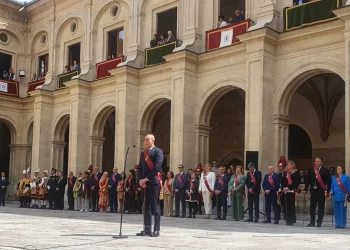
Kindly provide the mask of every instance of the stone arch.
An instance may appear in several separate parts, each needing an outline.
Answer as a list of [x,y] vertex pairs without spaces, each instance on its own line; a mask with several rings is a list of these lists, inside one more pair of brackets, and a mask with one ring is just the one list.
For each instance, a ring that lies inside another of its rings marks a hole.
[[94,116],[91,134],[94,136],[96,136],[103,137],[104,127],[107,119],[112,113],[116,111],[116,107],[113,105],[104,105],[104,106],[100,108],[97,112],[97,115]]
[[115,3],[123,2],[127,4],[129,8],[129,13],[130,17],[132,15],[131,10],[132,7],[131,6],[129,2],[130,1],[122,0],[103,0],[98,2],[97,2],[95,7],[92,11],[92,19],[91,17],[92,23],[92,30],[96,30],[97,28],[97,24],[102,14],[106,9],[110,7]]
[[46,29],[41,29],[37,31],[36,31],[34,35],[34,37],[33,35],[29,43],[30,45],[31,43],[31,53],[34,54],[35,52],[35,45],[37,41],[43,33],[46,33],[47,35],[47,39],[49,39],[49,31]]
[[241,89],[245,91],[246,91],[246,86],[245,86],[243,81],[241,80],[237,80],[239,81],[224,81],[217,84],[215,84],[204,94],[205,95],[199,99],[203,101],[201,101],[197,112],[197,119],[196,117],[197,124],[202,125],[209,126],[211,114],[214,107],[218,100],[224,95],[232,90],[237,89]]
[[301,61],[295,64],[296,66],[290,72],[282,81],[282,84],[278,88],[275,95],[276,97],[274,102],[276,106],[274,108],[275,114],[279,114],[288,115],[289,111],[290,102],[295,91],[308,79],[314,76],[325,73],[331,73],[336,74],[344,80],[345,78],[344,64],[335,58],[315,57],[310,59],[305,62]]
[[239,161],[244,162],[244,157],[240,152],[236,151],[232,151],[228,153],[218,162],[218,166],[223,166],[225,167],[228,163],[234,159],[238,159]]
[[140,131],[146,132],[150,132],[152,131],[152,127],[156,114],[160,107],[166,103],[171,101],[170,97],[165,97],[164,95],[162,96],[157,96],[151,99],[143,106],[144,108],[141,112],[139,118],[140,116],[139,125]]
[[137,12],[142,13],[145,11],[145,7],[148,1],[149,0],[140,0],[139,2],[139,6],[138,10],[140,10]]
[[[84,27],[82,28],[85,30],[86,23],[84,20],[86,19],[84,9],[80,10],[74,11],[71,12],[68,12],[57,20],[55,29],[54,36],[56,43],[59,41],[61,32],[62,30],[68,22],[74,19],[80,19],[80,20],[83,24]],[[86,33],[85,35],[87,35]]]
[[64,141],[65,139],[65,134],[66,130],[69,125],[70,119],[70,115],[68,114],[64,114],[59,118],[57,123],[55,123],[54,130],[54,136],[53,140],[56,141]]
[[19,131],[19,129],[17,125],[13,119],[6,115],[1,115],[0,113],[0,121],[3,121],[9,129],[11,134],[11,144],[15,144],[16,143],[17,135],[17,131]]

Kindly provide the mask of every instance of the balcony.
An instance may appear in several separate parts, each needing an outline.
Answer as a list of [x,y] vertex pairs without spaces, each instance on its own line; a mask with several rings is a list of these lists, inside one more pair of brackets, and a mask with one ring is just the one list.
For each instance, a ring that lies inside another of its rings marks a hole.
[[35,90],[38,86],[42,86],[45,82],[45,79],[41,80],[40,80],[33,82],[28,83],[27,88],[27,92],[30,92]]
[[239,42],[239,39],[235,37],[248,31],[249,28],[252,20],[248,19],[243,21],[226,26],[221,28],[211,29],[213,30],[206,31],[206,51],[210,51],[213,50],[234,44]]
[[303,4],[291,7],[284,8],[284,30],[288,31],[296,29],[303,27],[320,23],[338,18],[332,11],[337,8],[341,7],[341,0],[315,0],[317,1],[310,2]]
[[173,51],[177,46],[177,42],[173,42],[171,43],[170,43],[146,49],[145,52],[145,67],[146,67],[159,64],[166,62],[166,60],[162,57],[172,53]]
[[64,88],[66,87],[64,83],[69,81],[73,78],[72,77],[79,75],[79,71],[73,71],[68,73],[62,74],[57,76],[58,88],[61,89],[59,88]]
[[97,80],[100,79],[111,76],[110,72],[108,71],[115,68],[119,65],[118,64],[124,61],[124,57],[123,56],[110,60],[101,62],[96,64],[96,78]]
[[0,80],[0,95],[5,95],[17,97],[19,96],[19,83],[17,82],[4,80]]

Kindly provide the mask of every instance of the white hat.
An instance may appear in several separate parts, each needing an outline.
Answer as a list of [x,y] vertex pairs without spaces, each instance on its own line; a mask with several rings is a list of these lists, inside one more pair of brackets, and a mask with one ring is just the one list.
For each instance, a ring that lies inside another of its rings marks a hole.
[[48,170],[45,170],[42,172],[48,174]]
[[31,170],[30,166],[27,170],[27,174],[29,174]]
[[27,171],[25,170],[23,170],[23,175],[26,175],[27,173]]
[[40,173],[40,169],[36,169],[38,170],[34,171],[34,173]]

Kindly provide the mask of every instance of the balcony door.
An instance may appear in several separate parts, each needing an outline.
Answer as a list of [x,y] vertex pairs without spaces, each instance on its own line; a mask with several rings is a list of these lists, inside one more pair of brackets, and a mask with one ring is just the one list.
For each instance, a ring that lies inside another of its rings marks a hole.
[[68,66],[72,68],[73,68],[74,62],[75,60],[80,66],[80,60],[81,44],[79,43],[72,45],[68,47],[69,51],[68,58]]
[[46,54],[45,55],[39,56],[38,74],[39,76],[42,72],[45,76],[46,75],[48,68],[48,56],[50,55]]
[[219,11],[218,16],[222,15],[225,17],[225,21],[229,21],[229,18],[232,17],[234,21],[235,19],[235,11],[238,10],[242,11],[242,9],[245,13],[245,0],[219,0],[220,2]]
[[1,79],[5,70],[7,74],[8,73],[10,68],[11,68],[11,66],[12,56],[7,54],[3,53],[0,52],[0,77]]
[[107,58],[112,59],[123,55],[123,46],[124,36],[124,32],[123,28],[119,28],[108,32],[108,45]]
[[176,39],[177,37],[177,7],[170,9],[163,12],[158,13],[157,16],[157,34],[158,36],[163,35],[166,37],[169,30],[172,31],[173,34]]

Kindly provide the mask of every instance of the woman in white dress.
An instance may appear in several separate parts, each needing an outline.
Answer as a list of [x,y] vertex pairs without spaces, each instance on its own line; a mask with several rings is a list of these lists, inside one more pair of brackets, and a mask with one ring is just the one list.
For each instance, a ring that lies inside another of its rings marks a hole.
[[211,214],[212,206],[212,197],[216,179],[215,173],[211,171],[211,166],[209,163],[205,163],[204,171],[201,175],[199,187],[199,192],[202,194],[203,200],[206,216],[203,218],[208,219],[209,219]]

